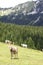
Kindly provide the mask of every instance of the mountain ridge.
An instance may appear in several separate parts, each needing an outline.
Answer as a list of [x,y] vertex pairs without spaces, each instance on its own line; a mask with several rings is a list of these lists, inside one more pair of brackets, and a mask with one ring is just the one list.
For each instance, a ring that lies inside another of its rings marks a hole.
[[[4,15],[3,14],[0,16],[0,21],[5,22],[5,23],[14,23],[14,24],[18,24],[18,25],[34,25],[34,26],[43,26],[43,5],[42,5],[43,4],[43,1],[42,2],[40,2],[40,0],[37,1],[35,2],[33,1],[32,2],[25,2],[26,3],[20,4],[14,7],[14,8],[11,7],[11,8],[7,9],[7,13],[6,12],[4,12]],[[38,11],[41,10],[41,12]],[[3,10],[6,11],[6,10]],[[42,6],[40,7],[40,6]],[[39,1],[39,2],[38,2]],[[40,4],[41,3],[41,4]],[[42,8],[41,8],[42,7]]]

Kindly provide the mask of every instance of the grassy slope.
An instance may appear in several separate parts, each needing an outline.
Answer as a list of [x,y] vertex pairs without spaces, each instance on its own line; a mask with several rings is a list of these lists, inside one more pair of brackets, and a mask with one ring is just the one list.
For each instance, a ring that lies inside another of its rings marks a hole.
[[10,56],[10,52],[7,44],[0,43],[0,65],[43,65],[43,52],[36,50],[23,48],[18,46],[19,51],[18,58],[19,59],[12,59],[11,61]]

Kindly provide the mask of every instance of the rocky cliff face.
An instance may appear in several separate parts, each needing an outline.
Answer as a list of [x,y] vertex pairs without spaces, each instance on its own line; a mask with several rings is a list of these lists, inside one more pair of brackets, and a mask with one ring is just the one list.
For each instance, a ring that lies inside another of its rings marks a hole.
[[[7,15],[3,15],[5,16],[0,17],[0,21],[4,22],[13,23],[21,25],[32,25],[39,26],[43,26],[43,0],[38,0],[35,2],[27,2],[19,5],[14,8],[8,9],[7,8],[8,13],[9,11],[11,12]],[[4,9],[4,11],[5,11],[5,10]]]
[[34,10],[38,13],[43,11],[43,0],[37,0],[35,5],[34,6]]
[[[37,0],[34,6],[34,11],[36,12],[32,15],[34,16],[35,14],[36,19],[36,21],[35,19],[33,24],[36,25],[43,25],[43,0]],[[36,16],[37,14],[38,16],[39,17]]]

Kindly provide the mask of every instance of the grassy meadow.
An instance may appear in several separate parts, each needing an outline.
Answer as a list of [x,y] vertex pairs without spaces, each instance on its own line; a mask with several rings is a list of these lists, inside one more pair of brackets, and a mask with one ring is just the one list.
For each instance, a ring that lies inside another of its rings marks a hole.
[[17,46],[18,48],[18,59],[11,59],[10,54],[9,47],[8,49],[8,44],[3,44],[5,43],[0,42],[0,65],[43,65],[43,52],[40,51],[27,48],[22,48],[24,47]]

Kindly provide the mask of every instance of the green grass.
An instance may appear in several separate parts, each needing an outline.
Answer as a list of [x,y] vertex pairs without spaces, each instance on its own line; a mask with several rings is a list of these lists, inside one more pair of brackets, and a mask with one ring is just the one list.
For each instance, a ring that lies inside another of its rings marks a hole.
[[43,65],[43,52],[36,50],[31,49],[23,48],[19,46],[18,47],[18,53],[19,51],[18,55],[18,59],[12,59],[11,61],[10,52],[7,44],[0,43],[0,65]]

